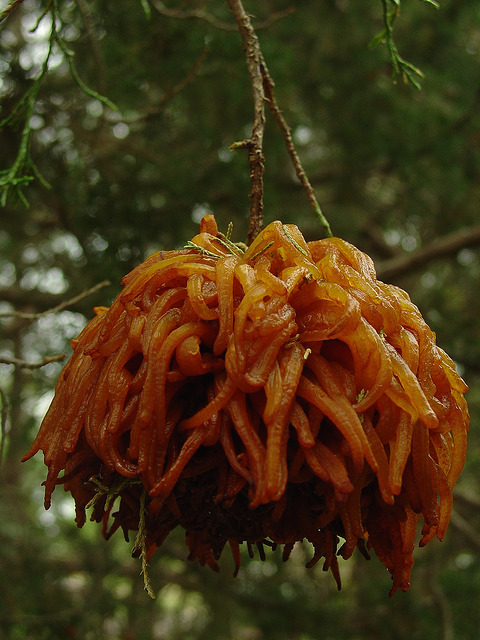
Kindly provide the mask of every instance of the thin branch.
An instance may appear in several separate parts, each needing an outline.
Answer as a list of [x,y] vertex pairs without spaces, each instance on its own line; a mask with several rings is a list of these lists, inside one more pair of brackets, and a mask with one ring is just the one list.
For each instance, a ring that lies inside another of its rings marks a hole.
[[13,365],[20,368],[33,369],[37,369],[42,367],[49,363],[61,361],[65,359],[65,354],[57,354],[59,355],[47,356],[41,361],[37,362],[32,362],[22,359],[14,357],[0,356],[0,364]]
[[15,9],[21,4],[22,4],[23,0],[11,0],[11,1],[5,9],[1,12],[0,17],[0,24],[4,22]]
[[95,293],[99,290],[111,284],[109,280],[106,280],[99,283],[87,290],[68,300],[61,303],[54,307],[38,313],[31,313],[19,311],[6,312],[0,313],[0,317],[12,317],[30,320],[35,320],[48,315],[64,310],[64,309],[77,303],[87,297]]
[[480,227],[468,227],[436,239],[431,243],[412,253],[400,255],[380,263],[377,268],[377,273],[378,277],[386,281],[393,279],[407,272],[421,267],[431,260],[448,256],[456,253],[462,249],[478,245],[480,244]]
[[[250,195],[252,199],[248,238],[249,243],[256,236],[263,225],[263,189],[263,180],[264,160],[262,148],[265,124],[264,101],[266,101],[282,133],[287,150],[298,178],[306,193],[313,210],[324,230],[325,235],[329,237],[333,235],[330,226],[321,209],[316,197],[315,192],[306,174],[294,145],[290,129],[276,100],[274,90],[274,83],[269,72],[259,45],[258,40],[249,18],[244,9],[240,0],[227,0],[230,7],[236,19],[246,51],[247,61],[252,83],[255,119],[251,139],[235,143],[229,149],[249,148],[250,173],[252,188]],[[261,78],[261,88],[260,83],[259,74]]]
[[251,243],[261,230],[263,226],[263,181],[264,169],[263,138],[265,127],[265,111],[264,106],[265,96],[261,66],[262,56],[258,40],[250,19],[243,6],[241,0],[226,0],[235,18],[243,41],[246,57],[247,65],[251,80],[254,109],[254,120],[250,139],[234,144],[230,149],[247,148],[250,168],[251,189],[250,193],[251,203],[247,243]]
[[316,197],[315,192],[308,178],[295,148],[290,128],[284,117],[282,112],[279,107],[274,94],[274,83],[270,75],[267,67],[262,55],[261,60],[261,69],[264,82],[265,93],[268,105],[274,116],[279,126],[285,141],[286,148],[294,167],[298,179],[305,190],[310,203],[324,230],[326,237],[332,237],[333,235],[330,226],[321,209]]

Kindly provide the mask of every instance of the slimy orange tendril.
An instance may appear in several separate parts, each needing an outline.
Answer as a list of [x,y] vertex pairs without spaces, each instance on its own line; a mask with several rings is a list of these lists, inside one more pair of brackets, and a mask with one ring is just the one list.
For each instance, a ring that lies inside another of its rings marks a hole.
[[53,400],[25,461],[42,449],[48,470],[44,488],[47,509],[55,486],[60,484],[75,497],[77,525],[84,525],[87,507],[92,508],[91,519],[102,523],[106,539],[120,527],[125,534],[142,529],[143,551],[147,562],[176,526],[184,527],[191,558],[218,571],[217,562],[227,542],[232,549],[237,573],[240,563],[239,546],[246,541],[248,549],[281,546],[286,560],[297,541],[310,540],[315,552],[307,567],[322,559],[341,587],[337,557],[349,558],[357,547],[366,556],[371,548],[393,576],[392,593],[409,588],[417,523],[423,518],[421,545],[445,535],[452,506],[452,489],[464,464],[469,416],[463,394],[468,390],[451,360],[436,344],[434,335],[404,290],[378,281],[371,258],[338,237],[306,243],[297,227],[273,221],[244,252],[219,233],[213,215],[203,218],[200,231],[184,249],[154,253],[123,279],[123,290],[108,309],[102,306],[73,343],[74,353],[60,375]]

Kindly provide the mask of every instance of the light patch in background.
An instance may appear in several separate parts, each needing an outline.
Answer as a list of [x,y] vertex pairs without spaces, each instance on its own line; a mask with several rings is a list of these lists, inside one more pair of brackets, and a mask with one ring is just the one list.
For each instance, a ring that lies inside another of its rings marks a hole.
[[42,274],[38,280],[37,286],[38,290],[47,293],[58,294],[62,294],[68,289],[69,283],[65,278],[62,270],[57,267],[53,267],[48,269]]
[[411,235],[407,235],[402,239],[401,244],[402,248],[406,251],[410,252],[414,251],[417,247],[418,246],[418,242],[416,238],[415,237]]
[[429,272],[425,272],[421,277],[421,282],[424,288],[431,288],[435,286],[437,282],[437,278],[434,273]]
[[64,588],[72,593],[76,593],[82,591],[88,587],[89,580],[89,576],[85,572],[77,571],[78,572],[71,573],[67,576],[61,579],[61,583]]
[[33,421],[39,424],[43,418],[47,411],[50,405],[53,398],[54,393],[53,389],[41,395],[35,397],[34,401],[27,403],[26,409],[28,409],[28,414],[32,417]]
[[[16,35],[11,31],[5,28],[0,34],[0,44],[7,50],[16,46],[18,42]],[[2,2],[2,5],[7,3]]]
[[[30,330],[25,334],[22,346],[22,357],[29,361],[40,361],[46,356],[54,354],[64,354],[69,357],[71,350],[69,342],[72,338],[76,337],[85,326],[86,320],[83,314],[65,310],[53,314],[49,314],[40,318],[32,324]],[[59,362],[52,362],[42,368],[42,373],[46,378],[53,379],[57,378],[61,369],[65,364],[66,360]],[[37,401],[36,397],[32,401],[35,408]],[[29,398],[25,398],[25,403],[30,402]]]
[[56,510],[60,517],[70,522],[75,519],[75,502],[70,498],[68,499],[56,500]]
[[463,552],[456,556],[455,561],[455,565],[460,569],[468,569],[475,561],[475,556],[472,554],[467,552]]
[[402,237],[400,232],[398,230],[394,229],[389,229],[384,232],[384,234],[385,242],[390,246],[397,246],[400,242]]
[[10,287],[15,283],[16,275],[16,270],[14,264],[7,260],[0,260],[0,286],[4,288]]
[[385,206],[393,206],[401,190],[402,186],[399,180],[392,176],[382,176],[374,174],[374,175],[369,176],[365,183],[365,190],[366,194],[377,202],[382,204]]
[[39,19],[41,14],[35,11],[30,11],[24,14],[21,19],[21,29],[23,38],[28,42],[33,42],[37,41],[48,40],[52,24],[51,18],[49,14],[45,14],[39,22]]
[[204,202],[205,203],[196,203],[193,207],[191,214],[192,221],[197,224],[199,224],[204,216],[212,213],[212,209],[208,203]]
[[75,261],[81,259],[83,256],[83,249],[75,236],[69,233],[64,233],[62,232],[52,238],[51,243],[52,250],[56,253],[66,253],[70,259]]
[[89,241],[92,247],[95,251],[100,253],[105,251],[109,245],[107,240],[97,233],[94,233],[90,236]]
[[61,127],[57,132],[57,139],[59,143],[63,145],[67,145],[72,142],[74,138],[74,134],[72,130],[70,128],[66,127]]
[[313,140],[313,133],[312,129],[304,125],[299,125],[295,130],[293,136],[295,142],[301,145],[306,145]]
[[155,209],[159,209],[164,207],[165,205],[167,200],[166,196],[162,193],[155,193],[150,196],[150,202],[151,206]]
[[62,35],[64,40],[71,42],[75,41],[79,38],[81,34],[80,32],[75,25],[71,24],[69,24],[64,27]]
[[131,257],[132,253],[131,248],[129,245],[123,244],[118,249],[116,253],[116,256],[118,260],[123,261],[128,261]]
[[185,591],[180,585],[171,583],[162,588],[157,596],[157,606],[159,606],[162,612],[161,618],[156,621],[152,627],[153,637],[157,640],[169,639],[173,637],[188,637],[188,631],[193,628],[203,628],[206,624],[210,616],[209,608],[205,605],[201,592],[192,591]]
[[122,122],[119,122],[113,126],[112,130],[114,137],[120,140],[122,140],[126,138],[129,134],[130,133],[130,129],[128,125]]
[[56,519],[54,514],[50,511],[47,511],[42,508],[38,514],[38,519],[40,523],[47,531],[51,535],[55,535],[59,533],[59,528],[56,523]]
[[98,170],[92,168],[87,171],[87,180],[90,185],[94,185],[98,183],[100,179],[100,174]]
[[56,139],[56,132],[53,127],[47,126],[38,131],[37,139],[42,145],[47,146],[53,143]]
[[20,281],[20,288],[27,290],[32,290],[36,287],[41,276],[40,272],[34,269],[27,269],[24,273]]
[[45,122],[43,118],[39,115],[34,115],[30,118],[29,123],[30,127],[34,130],[38,130],[42,128],[44,126]]
[[89,115],[96,118],[100,117],[103,113],[103,107],[102,103],[98,100],[90,100],[86,105],[86,110]]
[[31,244],[26,245],[22,252],[22,259],[25,264],[33,264],[38,261],[40,257],[40,253],[37,247]]
[[274,575],[277,571],[277,567],[273,562],[265,561],[256,561],[248,564],[247,569],[247,573],[254,578],[270,577]]
[[222,146],[218,151],[218,158],[221,162],[226,163],[230,163],[233,159],[233,154],[227,146]]
[[468,248],[464,248],[458,252],[457,257],[457,261],[460,265],[465,266],[469,266],[475,263],[477,256],[474,250]]

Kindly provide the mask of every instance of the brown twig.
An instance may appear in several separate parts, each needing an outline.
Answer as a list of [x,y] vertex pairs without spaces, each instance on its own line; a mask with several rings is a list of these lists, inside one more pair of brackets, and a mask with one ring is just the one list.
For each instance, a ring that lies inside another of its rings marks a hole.
[[264,83],[264,88],[268,106],[272,112],[282,133],[285,143],[287,151],[290,157],[297,176],[306,193],[313,210],[321,224],[327,237],[331,237],[333,235],[329,224],[323,213],[316,197],[315,192],[308,178],[295,148],[290,128],[284,117],[282,112],[279,107],[274,94],[274,83],[270,75],[263,56],[261,54],[261,70]]
[[43,360],[38,362],[32,362],[18,358],[5,356],[0,356],[0,364],[4,364],[13,365],[17,367],[29,369],[37,369],[42,367],[52,362],[56,362],[61,361],[66,357],[65,354],[59,354],[57,355],[49,356],[45,356]]
[[282,133],[287,151],[294,167],[297,176],[306,193],[313,210],[324,230],[325,235],[329,238],[333,235],[329,224],[323,213],[316,197],[315,192],[308,178],[295,148],[290,128],[283,115],[276,100],[274,90],[274,83],[269,72],[259,45],[258,40],[249,18],[244,9],[241,0],[227,0],[231,10],[235,17],[243,40],[251,79],[254,101],[254,113],[255,117],[251,139],[232,144],[230,149],[249,148],[250,175],[252,187],[250,195],[252,199],[248,238],[248,242],[252,241],[263,225],[263,182],[264,160],[262,147],[265,122],[264,102],[266,101]]
[[4,22],[9,16],[23,1],[24,0],[11,0],[11,1],[7,7],[0,13],[0,24]]
[[263,138],[265,127],[265,111],[264,107],[265,97],[263,79],[261,68],[262,56],[258,40],[250,19],[243,6],[241,0],[226,0],[235,18],[243,41],[248,69],[251,81],[254,106],[254,120],[250,139],[235,143],[229,148],[234,149],[247,148],[250,168],[251,189],[250,193],[251,203],[247,242],[249,245],[263,228],[263,181],[264,169]]
[[110,285],[109,281],[105,280],[89,289],[70,299],[61,303],[54,307],[38,313],[31,313],[19,311],[6,312],[0,313],[0,317],[12,317],[30,320],[35,320],[50,314],[59,312],[68,307],[73,305],[96,292],[100,289]]
[[377,267],[377,276],[384,280],[388,281],[414,269],[419,268],[434,259],[441,258],[456,253],[462,249],[480,244],[480,227],[468,227],[451,233],[437,239],[414,252],[397,256],[380,263]]

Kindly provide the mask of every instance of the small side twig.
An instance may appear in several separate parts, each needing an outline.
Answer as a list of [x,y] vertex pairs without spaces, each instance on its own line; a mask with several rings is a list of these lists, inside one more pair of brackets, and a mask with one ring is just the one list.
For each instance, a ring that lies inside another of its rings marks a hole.
[[12,317],[30,320],[35,320],[43,317],[63,310],[77,303],[87,297],[95,293],[102,288],[111,285],[110,281],[105,280],[86,290],[70,299],[65,301],[50,309],[37,313],[31,313],[19,311],[6,312],[0,313],[0,318],[5,317]]

